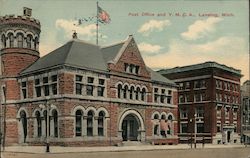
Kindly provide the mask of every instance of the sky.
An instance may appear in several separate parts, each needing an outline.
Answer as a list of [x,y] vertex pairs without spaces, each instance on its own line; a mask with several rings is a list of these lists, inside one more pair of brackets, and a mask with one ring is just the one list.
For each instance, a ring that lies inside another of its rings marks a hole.
[[[100,24],[99,29],[99,46],[106,46],[125,40],[131,34],[133,35],[140,51],[147,66],[157,70],[164,68],[172,68],[178,66],[183,66],[200,63],[208,61],[214,61],[240,70],[244,76],[241,78],[242,83],[249,78],[249,15],[249,4],[248,0],[167,0],[139,0],[135,1],[131,0],[99,0],[99,6],[103,9],[110,15],[111,21],[109,24]],[[22,15],[22,11],[23,7],[28,7],[32,9],[32,17],[40,20],[42,31],[40,35],[40,55],[43,56],[64,44],[72,39],[73,30],[76,30],[79,39],[94,43],[96,42],[96,29],[95,20],[89,20],[78,25],[78,19],[88,19],[95,16],[97,11],[96,1],[91,0],[0,0],[0,16],[11,14]]]

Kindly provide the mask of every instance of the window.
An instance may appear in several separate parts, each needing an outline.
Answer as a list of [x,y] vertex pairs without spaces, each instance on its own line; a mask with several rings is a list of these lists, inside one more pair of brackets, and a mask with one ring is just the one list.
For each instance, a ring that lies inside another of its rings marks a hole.
[[234,109],[233,112],[233,119],[235,119],[236,121],[237,117],[237,109]]
[[52,81],[51,85],[52,89],[52,94],[55,95],[57,94],[57,75],[53,75],[52,77],[51,75],[51,81]]
[[31,48],[31,44],[32,36],[31,35],[27,35],[27,39],[26,40],[27,44],[27,48]]
[[120,83],[118,86],[118,98],[121,98],[122,89],[122,85]]
[[185,98],[183,94],[179,95],[179,103],[185,103]]
[[180,112],[180,118],[183,119],[189,118],[188,117],[187,109],[181,109]]
[[154,88],[154,102],[157,103],[158,101],[158,88]]
[[185,89],[190,89],[190,82],[185,82]]
[[41,137],[42,133],[42,125],[40,113],[39,111],[36,111],[35,116],[36,116],[37,126],[37,137]]
[[98,93],[98,96],[104,96],[104,92],[105,86],[104,87],[105,80],[103,79],[99,79]]
[[87,115],[87,136],[93,136],[93,119],[94,115],[92,111],[89,111]]
[[221,123],[218,123],[217,121],[217,132],[221,132]]
[[5,35],[2,35],[1,41],[2,41],[3,48],[6,48],[6,39]]
[[183,83],[179,83],[179,90],[183,90],[184,88],[184,87]]
[[217,115],[217,118],[221,118],[221,108],[219,107],[217,107],[217,113],[216,111]]
[[58,114],[56,110],[53,110],[52,113],[52,119],[54,127],[53,126],[54,137],[58,137]]
[[185,101],[187,102],[191,102],[191,99],[190,94],[185,94]]
[[154,125],[154,135],[159,135],[159,125],[157,124],[158,125]]
[[139,74],[140,66],[132,64],[124,63],[124,71],[128,73],[137,74]]
[[196,110],[196,114],[197,118],[205,117],[204,116],[204,108],[200,106],[201,107],[197,107]]
[[139,71],[140,67],[139,66],[135,66],[135,73],[138,74],[139,74]]
[[132,64],[130,64],[129,68],[129,72],[132,73],[134,72],[134,65]]
[[146,90],[147,89],[143,88],[141,94],[141,100],[144,101],[145,101],[146,97]]
[[37,37],[36,36],[34,43],[34,49],[37,50],[38,50],[38,44],[39,42]]
[[228,118],[229,118],[229,107],[226,107],[225,110],[225,117]]
[[163,103],[164,103],[165,97],[165,89],[162,89],[161,91],[160,102]]
[[92,77],[88,77],[87,81],[88,83],[86,88],[87,94],[87,95],[92,96],[93,96],[94,84],[93,86],[94,80],[94,78]]
[[128,72],[129,65],[127,64],[129,63],[124,63],[124,71],[127,72]]
[[197,133],[204,133],[204,123],[197,123]]
[[21,85],[22,95],[23,99],[26,99],[27,97],[27,82],[22,82]]
[[139,96],[140,88],[138,86],[135,92],[135,99],[138,100],[139,100]]
[[19,33],[17,35],[17,42],[18,48],[23,48],[23,34]]
[[75,136],[82,136],[82,118],[83,114],[81,110],[77,110],[75,114]]
[[43,85],[44,90],[44,94],[45,96],[49,96],[50,92],[49,94],[49,86],[48,81],[48,77],[43,77],[43,83],[44,87]]
[[180,127],[181,131],[179,132],[184,133],[188,133],[188,124],[186,123],[180,123]]
[[40,97],[41,95],[41,90],[40,79],[35,79],[35,85],[36,97]]
[[105,114],[102,110],[99,114],[98,119],[98,136],[104,136],[104,124]]
[[194,88],[206,88],[206,81],[204,80],[197,80],[199,81],[194,81]]
[[133,85],[130,89],[130,99],[135,99],[133,98],[134,92],[134,88]]
[[8,34],[9,42],[9,47],[12,48],[14,47],[14,35],[11,33]]
[[20,121],[22,125],[24,141],[23,140],[24,144],[26,142],[27,132],[27,120],[26,113],[23,109],[20,113]]
[[128,86],[126,84],[123,91],[123,98],[126,99],[127,99]]
[[46,136],[50,135],[50,120],[49,123],[49,133],[46,132],[48,131],[47,128],[48,128],[47,123],[48,119],[47,121],[48,117],[47,119],[47,110],[44,110],[43,114],[45,122],[45,126]]
[[167,133],[167,134],[172,135],[173,134],[172,127],[173,116],[171,115],[169,115],[168,118],[167,125],[168,123],[167,128],[168,126]]

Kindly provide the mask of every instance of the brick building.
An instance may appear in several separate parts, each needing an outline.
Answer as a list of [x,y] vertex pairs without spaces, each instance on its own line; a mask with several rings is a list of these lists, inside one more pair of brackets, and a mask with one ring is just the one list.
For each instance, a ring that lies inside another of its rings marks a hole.
[[181,67],[177,67],[172,69],[160,70],[159,72],[163,75],[171,79],[179,85],[178,96],[179,116],[179,134],[180,142],[186,143],[195,137],[195,132],[197,137],[196,142],[207,141],[205,142],[215,144],[240,143],[240,132],[241,128],[240,109],[240,85],[241,71],[215,62],[206,62],[204,63]]
[[39,47],[40,25],[39,21],[31,17],[31,10],[24,8],[24,16],[19,16],[9,15],[0,17],[1,59],[1,100],[3,119],[3,130],[5,137],[4,141],[7,145],[18,144],[42,144],[47,140],[52,144],[56,145],[89,146],[112,145],[121,144],[127,141],[135,141],[143,143],[164,144],[178,144],[177,130],[178,126],[177,119],[177,87],[175,83],[163,77],[146,66],[137,47],[133,37],[129,36],[126,40],[110,46],[102,47],[75,38],[43,57],[39,58]]
[[245,143],[250,144],[250,80],[246,80],[241,87],[241,92],[242,114],[242,141]]

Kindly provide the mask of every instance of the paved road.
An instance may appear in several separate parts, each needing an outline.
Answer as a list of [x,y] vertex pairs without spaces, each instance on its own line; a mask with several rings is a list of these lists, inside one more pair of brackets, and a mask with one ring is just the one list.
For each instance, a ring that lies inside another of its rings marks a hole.
[[232,148],[210,149],[195,149],[173,150],[167,150],[145,151],[133,151],[111,152],[106,152],[86,153],[71,153],[43,154],[39,154],[17,153],[4,153],[3,157],[1,158],[250,158],[250,148],[248,147],[246,148]]

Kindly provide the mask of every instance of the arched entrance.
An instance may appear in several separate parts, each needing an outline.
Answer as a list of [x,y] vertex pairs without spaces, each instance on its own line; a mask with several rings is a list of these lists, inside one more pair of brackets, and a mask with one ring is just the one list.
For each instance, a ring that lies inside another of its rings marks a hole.
[[144,141],[145,139],[145,133],[144,122],[141,116],[137,111],[133,110],[126,110],[128,111],[124,112],[120,119],[119,124],[119,134],[120,136],[123,141]]
[[138,140],[137,136],[138,138],[139,123],[136,117],[137,116],[135,116],[131,114],[127,115],[124,119],[122,123],[122,135],[123,141],[128,141],[128,140],[132,141],[136,141]]

